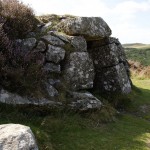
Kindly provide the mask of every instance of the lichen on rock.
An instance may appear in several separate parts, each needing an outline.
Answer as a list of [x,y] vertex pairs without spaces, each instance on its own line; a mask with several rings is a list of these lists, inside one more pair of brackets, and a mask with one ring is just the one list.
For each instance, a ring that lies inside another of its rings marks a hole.
[[64,72],[63,77],[64,75],[65,80],[69,87],[73,90],[78,89],[78,90],[83,89],[91,89],[93,87],[94,73],[94,69],[93,62],[88,53],[86,52],[74,52],[70,54],[68,59],[64,67]]
[[60,22],[57,26],[57,30],[60,30],[69,35],[83,35],[86,39],[87,40],[93,40],[102,39],[111,35],[111,30],[105,21],[100,17],[75,17],[73,18],[65,19]]
[[34,150],[38,150],[38,147],[36,143],[35,138],[30,128],[31,127],[23,126],[25,125],[15,124],[2,124],[4,125],[0,125],[0,149],[3,150],[32,150],[30,149]]

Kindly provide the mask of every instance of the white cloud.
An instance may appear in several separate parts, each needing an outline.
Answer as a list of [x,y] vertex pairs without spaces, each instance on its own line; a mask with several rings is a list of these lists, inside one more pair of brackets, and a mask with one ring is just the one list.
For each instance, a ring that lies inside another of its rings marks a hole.
[[115,36],[119,37],[122,41],[122,42],[126,42],[130,40],[129,39],[133,38],[133,40],[140,40],[140,38],[136,38],[140,36],[142,41],[142,36],[146,35],[145,36],[145,40],[147,37],[147,43],[148,41],[148,36],[150,37],[148,33],[147,34],[147,30],[149,31],[150,29],[145,29],[144,25],[141,30],[138,26],[138,24],[135,24],[135,20],[140,20],[139,12],[140,13],[142,14],[144,12],[150,13],[150,0],[125,0],[127,1],[121,0],[116,3],[115,4],[115,0],[113,2],[113,7],[108,3],[111,1],[99,0],[89,0],[91,1],[85,0],[21,0],[27,4],[28,2],[38,14],[66,14],[70,14],[80,16],[99,16],[103,18],[109,25],[112,29],[113,33],[113,36]]
[[[132,42],[137,42],[150,43],[149,36],[150,38],[150,28],[146,28],[142,25],[143,23],[139,21],[143,18],[140,18],[144,16],[140,15],[145,12],[147,12],[147,16],[149,12],[150,14],[150,0],[148,1],[143,2],[129,1],[125,1],[116,5],[111,11],[111,13],[112,20],[116,20],[115,21],[111,21],[111,19],[109,19],[108,20],[109,24],[111,27],[113,32],[113,36],[115,36],[119,38],[123,43]],[[141,24],[139,25],[139,22]],[[110,20],[110,23],[109,21]]]
[[114,27],[115,33],[112,35],[119,38],[122,43],[134,43],[136,42],[141,43],[145,43],[150,44],[150,39],[149,41],[150,33],[150,28],[137,28],[135,25],[135,27],[128,24],[125,24],[125,25]]
[[38,15],[41,14],[55,13],[60,14],[70,14],[82,16],[97,16],[101,14],[107,13],[108,9],[104,2],[103,2],[99,0],[88,1],[86,0],[62,0],[64,1],[58,0],[44,0],[40,1],[34,0],[22,0],[24,3],[29,4],[35,9]]
[[121,3],[119,3],[115,8],[115,10],[118,14],[119,12],[124,13],[136,13],[138,11],[148,11],[146,10],[150,9],[150,7],[148,3],[149,2],[139,2],[141,3],[134,1],[125,1]]

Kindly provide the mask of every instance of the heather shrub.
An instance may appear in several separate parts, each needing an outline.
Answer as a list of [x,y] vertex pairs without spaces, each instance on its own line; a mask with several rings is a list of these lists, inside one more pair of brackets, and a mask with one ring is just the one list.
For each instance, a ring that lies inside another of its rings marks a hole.
[[11,59],[9,58],[11,58],[12,50],[13,45],[11,40],[10,40],[5,32],[4,33],[3,26],[3,21],[4,21],[2,17],[0,17],[0,80],[2,75],[2,70],[3,70],[6,65],[7,67],[7,65]]
[[40,54],[36,52],[29,52],[25,54],[22,49],[21,50],[19,46],[15,47],[13,44],[13,49],[11,52],[11,54],[9,53],[10,51],[0,52],[0,83],[3,88],[11,92],[13,92],[17,93],[21,95],[25,95],[37,97],[41,97],[44,94],[42,88],[43,90],[43,84],[46,79],[47,78],[46,73],[42,68],[43,67],[41,63],[38,63],[40,58]]
[[131,72],[131,76],[135,78],[135,77],[139,79],[145,79],[145,78],[149,79],[150,77],[150,66],[143,66],[140,62],[129,60],[129,63]]
[[1,9],[0,14],[2,17],[6,19],[6,20],[3,27],[4,27],[5,32],[7,33],[9,37],[13,39],[16,38],[24,38],[27,34],[35,29],[38,22],[35,18],[33,10],[28,6],[23,4],[22,2],[19,2],[19,0],[0,0],[0,5]]
[[42,86],[44,82],[46,79],[46,74],[42,69],[42,65],[40,62],[41,58],[41,54],[37,52],[32,51],[24,52],[20,45],[16,44],[13,40],[9,38],[8,34],[6,33],[4,29],[5,19],[1,17],[0,18],[0,88],[1,86],[4,88],[9,91],[18,93],[22,95],[27,95],[39,97],[42,95]]
[[[40,69],[42,68],[42,66],[33,62],[32,63],[30,59],[29,61],[24,61],[24,63],[23,64],[23,60],[20,65],[13,67],[8,65],[3,68],[1,76],[1,81],[2,87],[11,92],[17,93],[21,95],[26,95],[36,97],[42,97],[43,93],[43,84],[46,79],[46,76],[44,70]],[[19,59],[18,60],[19,62]],[[28,63],[29,62],[29,65]]]

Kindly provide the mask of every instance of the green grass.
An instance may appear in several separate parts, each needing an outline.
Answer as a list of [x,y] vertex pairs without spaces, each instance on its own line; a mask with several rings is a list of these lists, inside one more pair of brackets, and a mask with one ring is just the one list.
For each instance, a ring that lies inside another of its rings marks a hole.
[[145,104],[150,105],[150,79],[146,79],[142,80],[136,79],[135,78],[133,79],[132,80],[134,84],[137,88],[132,92],[130,97],[132,98],[133,105],[140,106]]
[[[132,101],[132,106],[129,107],[129,110],[130,112],[135,114],[139,116],[140,117],[141,117],[150,121],[150,79],[145,79],[143,80],[135,79],[136,78],[132,79],[133,83],[139,88],[134,88],[134,91],[131,93],[130,98]],[[144,113],[142,108],[142,107],[144,107]]]
[[[99,124],[99,122],[88,118],[85,118],[81,115],[62,111],[54,112],[46,111],[48,112],[42,111],[39,107],[30,109],[26,108],[18,108],[6,105],[0,105],[0,124],[9,123],[18,123],[30,126],[34,133],[39,145],[40,150],[150,150],[150,121],[132,114],[132,111],[136,109],[133,107],[131,113],[119,114],[115,122],[104,124]],[[144,104],[150,104],[150,98],[149,100],[150,94],[150,80],[133,80],[134,84],[140,88],[140,90],[135,88],[134,92],[130,95],[133,100],[134,104],[137,107]]]

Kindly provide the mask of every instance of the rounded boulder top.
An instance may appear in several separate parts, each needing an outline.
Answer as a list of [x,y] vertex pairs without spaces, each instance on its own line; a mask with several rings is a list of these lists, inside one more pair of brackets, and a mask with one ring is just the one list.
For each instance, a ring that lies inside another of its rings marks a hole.
[[102,39],[111,35],[111,30],[110,28],[104,20],[100,17],[71,17],[73,18],[62,19],[62,20],[57,26],[57,30],[63,32],[68,35],[80,35],[84,36],[86,40],[97,40]]

